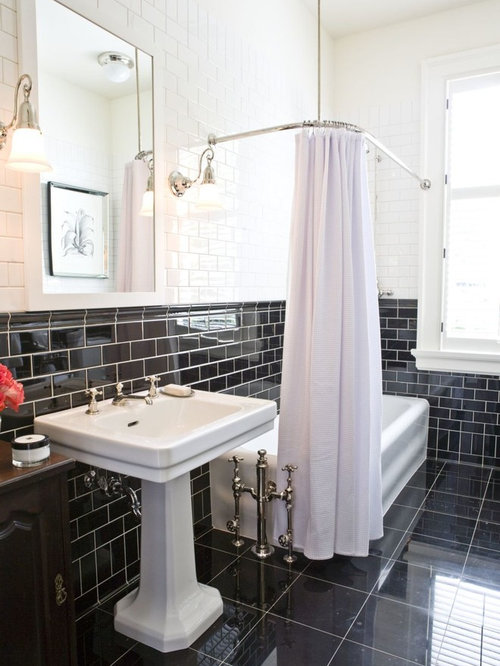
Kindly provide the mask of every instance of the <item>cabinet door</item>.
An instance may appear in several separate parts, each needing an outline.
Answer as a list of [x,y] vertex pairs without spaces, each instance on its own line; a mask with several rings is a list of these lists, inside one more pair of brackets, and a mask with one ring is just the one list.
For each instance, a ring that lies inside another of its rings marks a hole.
[[72,639],[73,625],[71,587],[67,576],[68,546],[67,531],[63,526],[65,488],[66,478],[53,477],[0,496],[0,663],[4,666],[24,664],[36,666],[67,666],[72,663]]

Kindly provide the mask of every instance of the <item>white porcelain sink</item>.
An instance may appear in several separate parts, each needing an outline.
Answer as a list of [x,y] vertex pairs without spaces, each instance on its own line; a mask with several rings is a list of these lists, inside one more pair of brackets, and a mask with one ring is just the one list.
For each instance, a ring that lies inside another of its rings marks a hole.
[[84,406],[42,416],[35,418],[35,432],[47,434],[55,445],[57,451],[87,464],[157,482],[170,480],[271,429],[276,412],[275,402],[196,390],[190,397],[176,397],[160,394],[150,406],[141,400],[129,400],[121,406],[112,405],[110,400],[99,402],[99,413],[88,415]]
[[[189,471],[271,429],[276,413],[276,404],[271,401],[198,391],[189,397],[158,396],[150,406],[141,400],[129,400],[122,406],[113,406],[110,400],[99,403],[99,414],[87,415],[85,406],[37,417],[35,421],[35,432],[49,434],[55,451],[68,455],[81,462],[120,473],[133,475],[142,479],[142,513],[140,586],[115,604],[115,630],[160,651],[167,652],[187,648],[222,614],[222,600],[218,590],[198,583],[196,577]],[[231,485],[231,470],[228,465],[228,484]]]

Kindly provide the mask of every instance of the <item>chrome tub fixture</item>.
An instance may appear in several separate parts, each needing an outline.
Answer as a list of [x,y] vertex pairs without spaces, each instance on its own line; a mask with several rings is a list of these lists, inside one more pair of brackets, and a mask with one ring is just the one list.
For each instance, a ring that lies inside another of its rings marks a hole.
[[243,492],[248,492],[257,502],[257,540],[251,551],[260,559],[264,559],[270,556],[274,551],[273,545],[268,544],[266,526],[266,505],[275,498],[285,501],[287,513],[287,532],[279,536],[278,541],[280,545],[287,548],[287,554],[283,556],[283,560],[288,563],[292,563],[297,559],[293,552],[293,527],[292,523],[293,511],[293,498],[292,473],[297,470],[297,466],[289,464],[281,469],[288,472],[286,489],[281,492],[276,491],[276,483],[267,479],[268,462],[266,457],[267,451],[262,449],[258,451],[256,467],[257,481],[256,490],[244,484],[239,476],[239,463],[244,459],[235,455],[227,461],[234,464],[232,483],[234,502],[234,518],[226,523],[227,530],[236,535],[232,542],[237,548],[245,543],[240,534],[240,499]]
[[[20,76],[17,82],[14,95],[14,110],[12,120],[6,125],[0,121],[0,149],[3,149],[6,143],[9,130],[13,129],[11,151],[6,163],[6,168],[26,172],[37,173],[53,170],[46,157],[43,145],[43,139],[38,122],[36,112],[30,100],[30,96],[32,89],[32,78],[26,73]],[[20,87],[24,80],[23,88],[24,100],[18,108],[18,98]]]

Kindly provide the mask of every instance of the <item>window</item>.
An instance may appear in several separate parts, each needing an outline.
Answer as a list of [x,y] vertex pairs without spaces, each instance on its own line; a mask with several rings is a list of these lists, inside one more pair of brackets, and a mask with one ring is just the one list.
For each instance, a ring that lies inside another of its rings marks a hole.
[[442,349],[470,349],[498,352],[500,339],[500,126],[500,73],[492,73],[450,81],[448,85],[445,199],[447,204],[445,208],[444,295]]
[[500,122],[500,47],[486,49],[428,61],[424,66],[425,118],[424,140],[425,144],[426,173],[430,173],[433,188],[425,195],[421,264],[418,342],[414,353],[419,369],[474,372],[500,374]]

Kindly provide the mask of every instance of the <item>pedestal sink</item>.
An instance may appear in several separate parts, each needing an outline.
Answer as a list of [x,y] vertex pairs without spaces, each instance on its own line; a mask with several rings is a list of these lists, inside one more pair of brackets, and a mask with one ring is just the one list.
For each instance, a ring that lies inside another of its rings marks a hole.
[[150,406],[139,400],[130,400],[121,406],[113,406],[110,400],[99,403],[99,413],[90,415],[81,407],[42,416],[35,418],[35,432],[47,434],[51,438],[53,449],[90,465],[142,478],[142,524],[140,586],[115,605],[115,630],[156,649],[165,652],[186,648],[208,628],[222,612],[222,600],[217,589],[197,583],[195,566],[189,471],[232,449],[272,428],[277,406],[271,401],[194,390],[192,396],[185,398],[159,395]]

